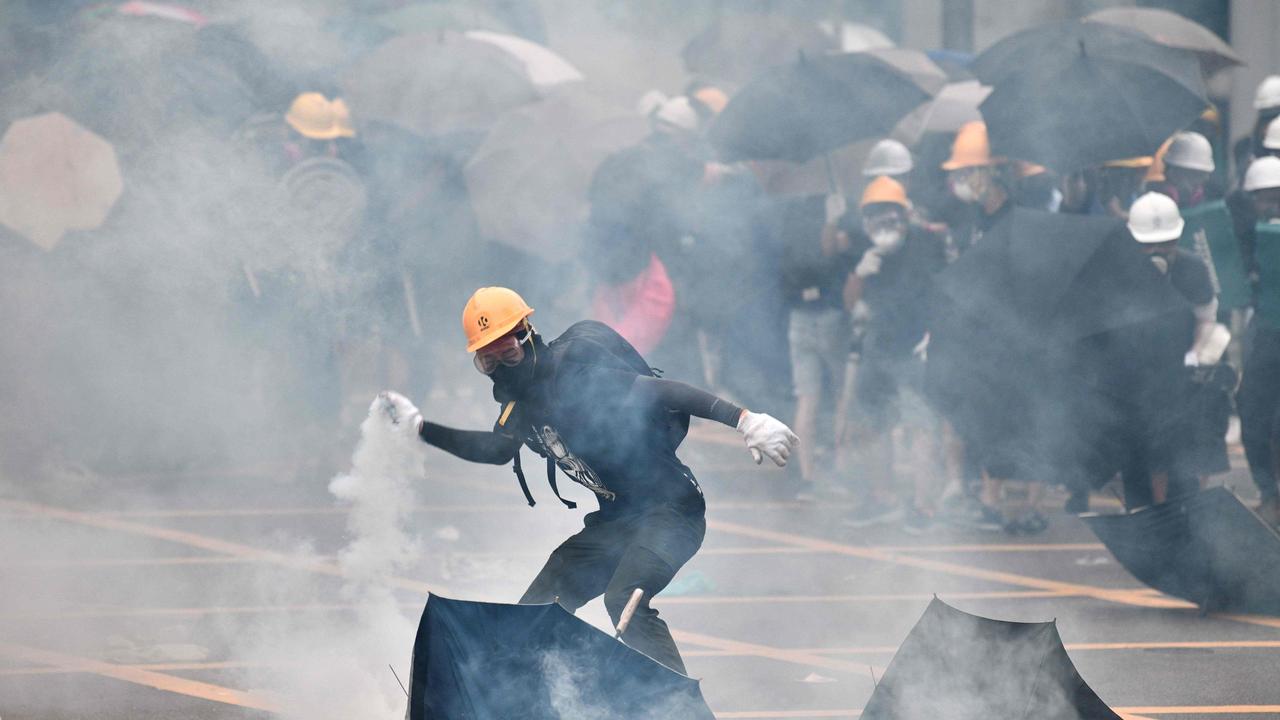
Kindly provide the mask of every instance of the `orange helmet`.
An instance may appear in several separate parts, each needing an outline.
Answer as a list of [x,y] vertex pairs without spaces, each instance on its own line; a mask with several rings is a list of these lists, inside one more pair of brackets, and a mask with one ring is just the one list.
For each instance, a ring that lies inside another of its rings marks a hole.
[[865,188],[860,201],[860,208],[871,204],[880,203],[892,203],[907,208],[911,207],[904,188],[899,182],[888,176],[883,175],[876,178]]
[[299,95],[293,100],[285,117],[286,122],[295,130],[305,137],[318,140],[327,140],[339,137],[340,132],[331,103],[323,94],[316,92],[306,92]]
[[952,171],[970,167],[989,166],[997,162],[992,156],[986,126],[982,121],[970,121],[960,128],[953,143],[951,157],[941,166],[943,170]]
[[467,352],[474,352],[496,340],[509,332],[535,311],[525,303],[521,296],[512,290],[501,287],[484,287],[476,290],[464,307],[462,318],[462,324],[467,340]]

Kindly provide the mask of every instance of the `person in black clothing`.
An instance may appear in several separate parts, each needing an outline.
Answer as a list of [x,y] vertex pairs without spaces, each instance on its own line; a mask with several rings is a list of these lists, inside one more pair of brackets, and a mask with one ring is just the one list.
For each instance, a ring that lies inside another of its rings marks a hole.
[[584,529],[558,546],[520,601],[527,604],[558,603],[572,611],[601,594],[616,625],[635,588],[643,591],[643,598],[622,638],[631,646],[674,670],[684,672],[684,665],[667,628],[649,602],[699,549],[705,532],[703,492],[693,474],[675,455],[691,415],[711,419],[738,429],[758,464],[766,456],[782,467],[799,441],[787,426],[769,415],[753,413],[689,385],[656,377],[634,349],[608,326],[591,320],[578,323],[547,344],[527,321],[533,311],[513,290],[491,287],[478,290],[464,308],[463,323],[477,369],[491,378],[501,413],[492,431],[462,431],[427,422],[409,400],[393,392],[383,393],[384,407],[396,423],[417,432],[423,441],[472,462],[514,465],[527,499],[534,504],[521,471],[519,451],[525,445],[545,458],[552,491],[557,471],[593,491],[600,509],[585,516]]

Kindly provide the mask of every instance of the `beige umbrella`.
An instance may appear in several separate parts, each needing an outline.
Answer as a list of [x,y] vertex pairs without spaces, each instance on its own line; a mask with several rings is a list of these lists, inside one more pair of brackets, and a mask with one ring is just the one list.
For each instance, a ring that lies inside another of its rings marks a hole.
[[968,122],[983,119],[978,108],[992,89],[974,80],[946,84],[938,93],[933,100],[918,107],[899,121],[891,135],[907,144],[914,144],[926,133],[936,132],[945,133],[958,131],[961,126]]
[[102,224],[122,192],[123,184],[114,148],[102,138],[59,113],[48,113],[15,121],[0,140],[0,222],[46,250],[51,250],[68,230],[92,230]]

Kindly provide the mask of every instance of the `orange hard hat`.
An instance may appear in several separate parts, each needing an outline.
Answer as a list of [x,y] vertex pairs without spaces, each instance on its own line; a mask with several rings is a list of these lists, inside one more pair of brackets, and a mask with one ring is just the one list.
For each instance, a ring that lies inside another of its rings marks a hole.
[[340,132],[331,103],[325,96],[317,92],[305,92],[295,98],[284,118],[292,128],[305,137],[320,140],[334,139],[340,136]]
[[910,204],[904,188],[901,183],[886,175],[882,175],[876,178],[866,186],[861,198],[860,207],[878,203],[891,203],[899,205],[905,208],[909,208]]
[[1017,161],[1016,167],[1018,178],[1027,178],[1032,177],[1049,172],[1045,166],[1027,161]]
[[708,109],[714,114],[719,114],[728,103],[729,99],[726,93],[717,87],[709,86],[700,89],[692,93],[692,97]]
[[474,352],[506,334],[531,315],[534,311],[515,291],[502,287],[484,287],[476,290],[464,307],[462,318],[462,324],[467,340],[467,352]]
[[971,121],[964,124],[959,130],[953,143],[951,157],[942,165],[942,169],[949,171],[962,169],[967,167],[990,166],[996,162],[992,157],[985,123],[981,121]]
[[350,109],[342,98],[336,98],[330,103],[339,137],[352,138],[356,136],[356,132],[351,117]]

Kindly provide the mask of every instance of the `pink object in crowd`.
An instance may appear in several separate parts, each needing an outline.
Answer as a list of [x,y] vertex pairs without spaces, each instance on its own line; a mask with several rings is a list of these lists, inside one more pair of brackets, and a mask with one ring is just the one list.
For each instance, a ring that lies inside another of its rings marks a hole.
[[675,293],[665,267],[656,255],[652,255],[649,265],[633,279],[617,285],[598,285],[593,300],[593,314],[595,318],[609,325],[625,338],[642,354],[650,353],[660,342],[669,328],[675,307]]

